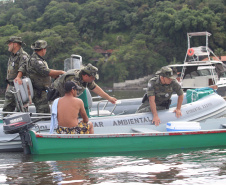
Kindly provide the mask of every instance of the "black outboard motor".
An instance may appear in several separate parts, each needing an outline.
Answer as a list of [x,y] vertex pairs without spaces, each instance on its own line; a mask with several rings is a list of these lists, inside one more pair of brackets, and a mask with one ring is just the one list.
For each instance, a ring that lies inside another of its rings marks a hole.
[[3,125],[3,129],[6,134],[12,134],[19,133],[20,137],[21,137],[22,145],[25,154],[29,154],[31,153],[30,150],[29,145],[31,145],[31,141],[29,132],[28,132],[30,128],[31,128],[35,125],[34,124],[31,120],[29,113],[18,113],[10,116],[6,117],[3,119],[4,123]]

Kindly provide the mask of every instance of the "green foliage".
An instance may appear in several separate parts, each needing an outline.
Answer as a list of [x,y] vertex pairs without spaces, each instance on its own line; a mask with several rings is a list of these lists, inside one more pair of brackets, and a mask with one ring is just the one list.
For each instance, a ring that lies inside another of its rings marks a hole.
[[14,26],[10,24],[11,25],[7,25],[0,27],[0,36],[6,36],[17,35],[19,32],[20,34],[20,32],[17,26]]
[[[5,43],[9,36],[15,35],[21,36],[27,45],[22,47],[30,54],[33,52],[30,47],[32,43],[39,39],[43,39],[47,41],[49,46],[45,57],[48,62],[50,68],[59,69],[63,69],[63,63],[64,59],[69,58],[71,54],[77,54],[83,56],[83,63],[86,64],[90,62],[98,66],[100,73],[100,83],[107,83],[120,82],[129,79],[139,78],[145,75],[152,74],[162,66],[174,62],[183,61],[186,50],[187,43],[186,34],[190,32],[207,31],[211,33],[210,42],[211,49],[216,50],[221,56],[226,46],[226,3],[222,0],[163,0],[159,1],[155,0],[51,0],[18,0],[13,3],[0,4],[0,62],[1,66],[0,71],[0,87],[5,87],[4,80],[6,73],[6,67],[9,54],[7,45]],[[100,46],[105,50],[111,49],[115,52],[107,59],[104,54],[96,53],[93,48],[97,45]],[[195,40],[193,44],[195,44],[200,40]]]

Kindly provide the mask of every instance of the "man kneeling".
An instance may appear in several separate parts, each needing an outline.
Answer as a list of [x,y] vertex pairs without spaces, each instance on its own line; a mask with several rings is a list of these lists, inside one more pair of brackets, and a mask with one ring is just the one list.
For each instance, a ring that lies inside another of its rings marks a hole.
[[[55,100],[53,104],[52,111],[53,114],[54,112],[54,105],[55,101],[58,101],[57,110],[57,114],[58,126],[56,130],[57,134],[93,134],[94,132],[93,125],[90,121],[89,123],[88,117],[85,110],[83,101],[80,99],[75,96],[77,96],[77,92],[80,88],[78,85],[71,81],[69,81],[65,83],[65,95],[61,98]],[[80,114],[83,119],[83,120],[79,122],[78,118],[78,114]]]

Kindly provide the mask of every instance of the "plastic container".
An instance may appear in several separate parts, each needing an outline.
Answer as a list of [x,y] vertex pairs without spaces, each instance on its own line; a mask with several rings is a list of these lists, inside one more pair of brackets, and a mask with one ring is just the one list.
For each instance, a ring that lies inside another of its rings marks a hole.
[[201,127],[199,122],[168,122],[166,126],[166,128],[168,132],[177,131],[197,131],[201,130]]

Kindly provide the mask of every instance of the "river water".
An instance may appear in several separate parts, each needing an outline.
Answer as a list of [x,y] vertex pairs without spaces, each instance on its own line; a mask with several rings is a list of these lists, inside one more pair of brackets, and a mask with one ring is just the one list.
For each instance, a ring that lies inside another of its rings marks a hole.
[[[0,184],[46,184],[65,184],[84,185],[97,184],[101,185],[116,184],[127,184],[131,185],[148,184],[168,184],[172,185],[191,184],[203,184],[214,185],[226,184],[226,147],[222,148],[216,147],[214,148],[204,148],[185,150],[169,150],[120,153],[96,153],[95,155],[83,154],[62,154],[40,155],[24,155],[22,152],[0,153]],[[141,97],[144,92],[140,91],[127,92],[123,91],[119,92],[109,92],[109,94],[113,95],[117,98],[134,97]]]

